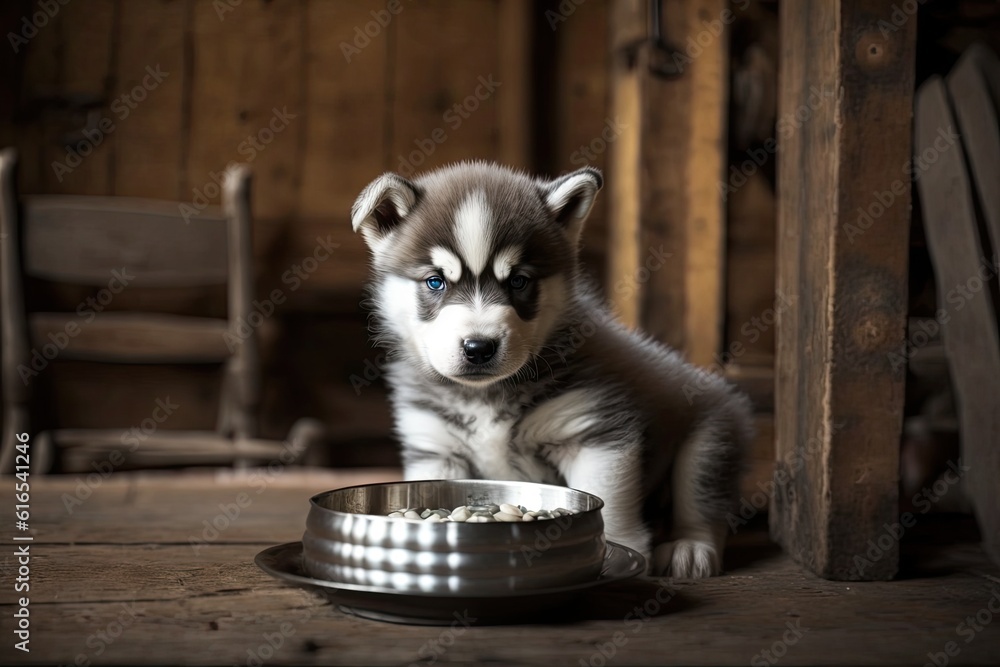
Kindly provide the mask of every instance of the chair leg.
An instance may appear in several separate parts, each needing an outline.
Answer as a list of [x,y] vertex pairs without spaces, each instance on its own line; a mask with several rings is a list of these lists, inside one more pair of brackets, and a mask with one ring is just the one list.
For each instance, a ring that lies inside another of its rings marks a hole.
[[33,441],[31,463],[30,470],[32,474],[41,475],[51,471],[55,461],[56,455],[54,443],[48,431],[44,431],[36,435]]
[[29,432],[28,412],[26,406],[8,405],[4,411],[4,425],[2,443],[0,447],[0,474],[10,474],[14,473],[15,463],[16,447],[19,443],[17,434]]
[[300,462],[305,465],[309,465],[311,460],[317,459],[320,455],[318,450],[320,445],[326,441],[327,435],[327,428],[323,423],[315,419],[307,418],[301,418],[294,423],[289,432],[287,442],[294,457],[294,462]]
[[244,395],[247,391],[241,390],[239,373],[235,365],[240,362],[236,359],[232,359],[228,363],[223,376],[220,397],[220,405],[217,426],[217,432],[232,439],[234,446],[234,458],[233,465],[237,468],[247,468],[251,462],[239,455],[239,444],[242,439],[252,439],[258,437],[258,422],[253,406],[247,405]]

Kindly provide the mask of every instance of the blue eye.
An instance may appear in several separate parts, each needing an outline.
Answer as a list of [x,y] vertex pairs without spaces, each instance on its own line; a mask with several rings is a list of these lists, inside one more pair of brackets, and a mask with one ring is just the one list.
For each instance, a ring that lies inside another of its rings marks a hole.
[[519,291],[525,289],[529,283],[529,279],[523,275],[517,274],[510,277],[509,282],[509,286],[514,290]]
[[439,291],[444,289],[445,285],[444,279],[439,276],[435,275],[426,279],[425,282],[428,288],[434,291]]

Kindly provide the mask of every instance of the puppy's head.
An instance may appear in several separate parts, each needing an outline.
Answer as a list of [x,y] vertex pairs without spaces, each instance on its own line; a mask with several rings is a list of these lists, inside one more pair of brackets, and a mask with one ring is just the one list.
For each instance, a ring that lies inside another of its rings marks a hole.
[[465,385],[485,386],[513,375],[538,353],[564,312],[576,271],[580,232],[603,180],[599,171],[588,167],[550,181],[537,180],[494,164],[462,163],[437,170],[412,181],[390,173],[377,178],[363,190],[352,208],[353,230],[361,232],[372,253],[375,308],[384,329],[423,369]]

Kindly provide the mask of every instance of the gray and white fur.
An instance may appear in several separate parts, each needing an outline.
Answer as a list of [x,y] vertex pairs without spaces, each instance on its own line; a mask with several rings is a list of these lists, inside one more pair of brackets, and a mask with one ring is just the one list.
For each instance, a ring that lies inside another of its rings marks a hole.
[[751,435],[750,402],[722,379],[688,364],[674,351],[618,323],[582,277],[578,257],[581,230],[603,181],[599,171],[587,167],[552,180],[537,179],[491,163],[469,162],[444,167],[411,180],[385,173],[365,187],[352,208],[352,224],[363,236],[372,253],[373,280],[369,288],[376,343],[389,349],[387,370],[406,479],[481,478],[563,484],[603,497],[607,539],[635,548],[646,556],[653,572],[680,577],[705,577],[719,573],[727,529],[726,516],[737,496],[741,456]]

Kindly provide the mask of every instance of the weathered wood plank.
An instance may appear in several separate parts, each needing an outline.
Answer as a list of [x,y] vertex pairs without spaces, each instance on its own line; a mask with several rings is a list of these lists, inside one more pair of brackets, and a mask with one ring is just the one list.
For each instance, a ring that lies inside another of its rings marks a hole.
[[782,305],[776,294],[776,196],[771,184],[760,170],[748,177],[744,184],[729,193],[727,198],[728,214],[726,261],[726,334],[721,356],[724,363],[732,362],[743,365],[770,365],[773,369],[775,345],[775,327],[774,310]]
[[[56,14],[49,29],[60,34],[61,79],[59,90],[63,94],[103,96],[108,93],[113,77],[111,70],[118,36],[115,31],[116,0],[98,0],[85,3],[69,3]],[[93,122],[83,113],[73,123],[60,127],[60,135],[73,137],[72,152],[79,157],[79,163],[71,162],[66,157],[67,148],[53,144],[49,146],[48,161],[61,161],[71,166],[68,172],[50,173],[48,192],[72,194],[109,194],[111,186],[110,177],[111,158],[116,138],[113,131],[107,132],[114,115],[110,109],[113,100],[108,99],[105,106],[94,111]]]
[[[955,630],[968,617],[982,611],[996,594],[996,584],[983,576],[954,573],[907,582],[905,593],[897,583],[838,584],[804,576],[788,558],[756,549],[756,559],[732,574],[700,582],[678,582],[661,589],[655,580],[636,580],[594,592],[554,619],[558,624],[470,627],[440,640],[443,628],[383,624],[347,616],[315,594],[277,582],[258,570],[251,560],[263,545],[212,545],[195,556],[187,546],[147,545],[133,547],[37,545],[32,548],[32,653],[18,656],[17,664],[72,663],[79,654],[107,664],[134,664],[154,655],[176,664],[246,664],[249,655],[277,664],[394,665],[428,660],[433,640],[446,651],[435,656],[440,663],[574,665],[610,654],[615,664],[644,665],[683,664],[742,665],[755,659],[766,664],[765,650],[799,664],[829,664],[832,654],[843,664],[922,665],[952,642],[961,650],[955,664],[992,665],[1000,631],[995,623],[981,625],[977,634],[966,624],[962,635]],[[976,567],[987,566],[977,554],[964,549],[959,556]],[[14,651],[8,644],[0,648],[0,654],[7,662]],[[11,605],[5,600],[0,609],[6,615]],[[647,615],[636,615],[636,607],[648,609]],[[950,594],[939,594],[945,583]]]
[[[1000,128],[997,123],[1000,112],[1000,58],[983,44],[977,43],[970,47],[955,66],[947,78],[947,86],[963,141],[963,146],[969,161],[970,179],[975,187],[987,237],[983,241],[988,241],[994,249],[1000,248],[1000,197],[995,196],[994,187],[1000,180]],[[1000,276],[994,276],[994,282],[1000,282]]]
[[[898,458],[903,405],[904,365],[893,364],[891,355],[904,347],[910,191],[910,141],[916,19],[911,17],[896,32],[879,31],[877,24],[894,10],[891,1],[828,0],[781,4],[782,67],[779,118],[802,118],[782,139],[779,170],[778,290],[793,302],[779,314],[776,391],[777,487],[771,514],[771,533],[791,555],[812,571],[831,579],[889,579],[897,572],[898,550],[894,540],[875,562],[858,564],[868,548],[898,517]],[[875,222],[864,222],[873,203],[879,207]],[[875,197],[892,197],[883,207]]]
[[[551,42],[554,51],[550,86],[545,87],[548,114],[541,137],[550,137],[551,145],[539,141],[539,148],[552,153],[551,164],[544,165],[554,173],[563,173],[589,165],[604,170],[607,178],[617,178],[616,172],[608,168],[610,144],[622,138],[622,121],[609,110],[610,29],[609,25],[610,13],[607,0],[589,0],[580,4],[558,6],[538,15],[535,20],[541,23],[545,42]],[[585,269],[603,283],[607,281],[609,191],[596,199],[583,232],[581,252]],[[545,48],[544,42],[535,48]]]
[[[629,324],[640,326],[661,340],[684,351],[693,362],[707,366],[721,347],[722,323],[724,222],[725,208],[717,187],[723,172],[727,133],[725,119],[728,95],[728,34],[726,17],[733,13],[722,0],[687,0],[664,5],[663,25],[670,28],[673,39],[704,34],[709,38],[695,59],[680,50],[671,61],[681,69],[679,77],[668,79],[649,72],[649,46],[636,47],[635,40],[646,37],[647,2],[615,3],[612,7],[612,42],[616,60],[612,70],[614,115],[619,115],[632,138],[612,143],[612,252],[609,294]],[[718,35],[705,27],[705,20],[718,24]]]
[[[188,544],[225,543],[275,544],[300,539],[311,496],[321,491],[359,484],[400,480],[401,472],[395,469],[365,469],[341,472],[306,470],[284,464],[279,453],[272,465],[243,471],[187,472],[180,476],[163,473],[133,473],[125,471],[109,457],[98,458],[91,471],[73,475],[48,477],[33,484],[31,533],[36,543],[181,544],[195,553],[201,552]],[[198,502],[193,502],[189,492],[197,487]],[[236,513],[231,505],[236,505],[238,516],[227,520],[226,509],[232,515]],[[132,430],[123,428],[121,436],[128,439]],[[125,463],[129,463],[130,453],[124,452]],[[142,531],[135,531],[137,523],[145,526]]]
[[501,70],[498,27],[500,15],[497,4],[489,0],[431,0],[411,8],[407,4],[389,28],[394,28],[393,57],[389,64],[392,90],[391,140],[387,168],[408,175],[474,156],[481,159],[497,159],[501,154],[499,143],[502,139],[497,131],[501,97],[507,95],[507,88],[518,82],[498,79]]
[[298,459],[304,448],[301,444],[297,446],[270,440],[262,440],[236,435],[232,437],[224,436],[215,431],[163,431],[147,434],[140,430],[87,430],[68,429],[48,431],[45,435],[61,450],[60,470],[67,473],[89,474],[96,469],[103,474],[119,469],[165,468],[183,466],[265,465],[284,460],[290,465]]
[[[674,219],[678,225],[683,218],[686,229],[684,259],[685,273],[684,348],[688,358],[698,365],[710,365],[722,346],[724,306],[726,205],[719,195],[718,182],[725,170],[728,142],[729,58],[729,25],[733,13],[728,0],[702,0],[687,3],[683,22],[684,34],[704,41],[705,30],[714,37],[682,76],[688,90],[674,92],[687,102],[687,136],[683,146],[685,161],[683,174],[685,215]],[[660,322],[669,323],[672,317],[657,313],[654,301],[650,308]],[[658,115],[663,124],[672,124],[671,113]]]
[[[607,295],[622,321],[631,326],[637,326],[641,320],[641,293],[634,281],[635,266],[641,255],[639,238],[642,221],[643,197],[641,158],[641,138],[644,114],[643,64],[634,61],[631,51],[635,42],[644,38],[644,25],[642,21],[642,2],[622,2],[609,5],[610,40],[613,58],[610,76],[610,114],[625,128],[621,135],[609,148],[608,160],[609,176],[606,192],[609,230]],[[678,304],[676,299],[662,303],[664,310],[676,313]],[[666,266],[665,270],[675,278],[680,278],[675,266]]]
[[242,3],[220,11],[220,3],[194,3],[193,24],[193,63],[187,163],[187,188],[181,199],[196,205],[202,202],[218,203],[221,192],[221,175],[230,162],[246,162],[261,176],[253,193],[254,216],[261,219],[292,218],[296,207],[300,138],[305,130],[303,121],[301,64],[303,5],[299,0],[278,0],[265,3]]
[[[72,477],[37,478],[32,483],[31,605],[32,651],[17,654],[9,643],[0,646],[0,660],[22,664],[71,663],[84,660],[113,664],[147,662],[150,655],[174,664],[245,664],[252,659],[282,664],[394,665],[430,660],[429,647],[447,644],[445,652],[434,654],[439,662],[564,665],[614,660],[614,664],[747,664],[779,655],[797,664],[828,664],[831,654],[845,664],[921,664],[955,641],[963,664],[992,664],[1000,637],[1000,624],[982,623],[979,631],[956,634],[968,617],[982,614],[998,591],[999,572],[974,545],[956,546],[934,557],[915,550],[907,581],[845,585],[814,578],[767,544],[761,532],[739,531],[727,551],[730,573],[708,580],[669,583],[639,579],[592,592],[550,624],[468,628],[442,640],[441,628],[385,625],[345,615],[314,594],[273,580],[251,563],[255,554],[268,545],[298,539],[312,492],[394,477],[390,471],[326,472],[291,470],[279,475],[214,538],[192,547],[186,535],[201,519],[220,516],[219,503],[234,503],[239,493],[253,494],[260,470],[176,474],[114,473],[69,515],[60,496],[74,492],[78,482]],[[15,603],[9,594],[0,600],[0,614],[10,615]],[[11,523],[12,504],[0,508],[0,521]],[[15,561],[7,557],[0,568],[6,578]]]
[[[306,90],[302,129],[307,137],[302,158],[296,233],[288,235],[287,249],[276,263],[282,270],[313,254],[317,238],[331,237],[339,246],[334,261],[322,263],[309,279],[309,289],[290,294],[291,299],[302,299],[312,290],[335,290],[352,295],[352,302],[358,299],[358,287],[368,275],[367,251],[361,239],[352,232],[348,216],[353,202],[365,185],[390,167],[387,156],[390,140],[391,89],[387,83],[389,52],[399,15],[373,36],[365,35],[366,24],[378,26],[371,14],[375,6],[359,3],[346,3],[309,0],[306,9],[305,39],[307,46],[304,71]],[[403,12],[421,11],[419,7],[405,2]]]
[[[928,246],[933,261],[939,299],[939,322],[958,404],[963,462],[968,468],[967,485],[982,534],[984,546],[994,559],[1000,564],[1000,500],[995,487],[1000,464],[1000,414],[997,397],[1000,390],[1000,339],[997,328],[997,316],[989,284],[997,280],[997,256],[989,257],[989,238],[981,238],[971,180],[966,168],[966,155],[961,144],[950,145],[943,137],[956,136],[957,123],[951,112],[946,86],[940,78],[932,78],[923,84],[917,94],[915,141],[915,156],[935,156],[926,160],[927,170],[918,182]],[[963,137],[963,145],[978,138],[974,135]],[[966,103],[964,98],[952,100],[956,106]],[[992,191],[982,196],[996,197]]]
[[[53,23],[43,29],[25,46],[19,50],[17,57],[22,65],[21,87],[19,101],[22,107],[30,107],[41,96],[55,92],[60,76],[60,32]],[[53,175],[50,156],[47,149],[54,144],[47,123],[32,121],[40,121],[36,110],[32,115],[13,127],[13,146],[19,150],[21,164],[19,177],[21,191],[31,193],[48,192],[48,181]],[[24,2],[25,9],[31,6]]]
[[533,2],[529,0],[502,0],[497,7],[498,57],[497,70],[499,80],[504,82],[504,94],[497,97],[496,131],[499,136],[496,159],[502,163],[515,168],[528,169],[532,168],[534,127],[533,102],[533,17]]
[[142,313],[106,313],[86,326],[80,327],[77,314],[55,313],[35,313],[29,318],[35,346],[40,348],[70,331],[76,331],[61,352],[64,358],[135,363],[191,363],[220,362],[228,358],[232,353],[224,338],[228,328],[227,320]]
[[[183,158],[189,140],[185,118],[185,98],[190,94],[189,61],[186,54],[191,0],[179,0],[171,2],[119,2],[120,24],[115,94],[119,100],[112,111],[115,128],[113,195],[157,198],[178,201],[185,196],[180,187],[186,167]],[[146,97],[141,102],[133,100],[132,90]]]
[[[309,0],[307,7],[306,107],[303,126],[308,139],[303,157],[299,212],[301,218],[313,221],[324,220],[329,227],[340,226],[350,230],[349,214],[352,203],[366,184],[389,167],[386,157],[388,128],[385,119],[376,111],[389,104],[386,77],[388,44],[395,29],[396,17],[374,37],[365,36],[364,27],[374,20],[370,13],[373,8],[366,4]],[[353,250],[362,258],[366,257],[363,243],[358,239]],[[419,7],[406,3],[403,12],[419,11]]]
[[226,281],[227,233],[225,222],[216,208],[192,224],[184,224],[176,204],[123,198],[97,198],[70,196],[39,196],[24,199],[25,234],[24,269],[26,274],[46,279],[108,288],[113,293],[119,293],[134,282],[149,287],[160,286],[164,287],[219,284]]

